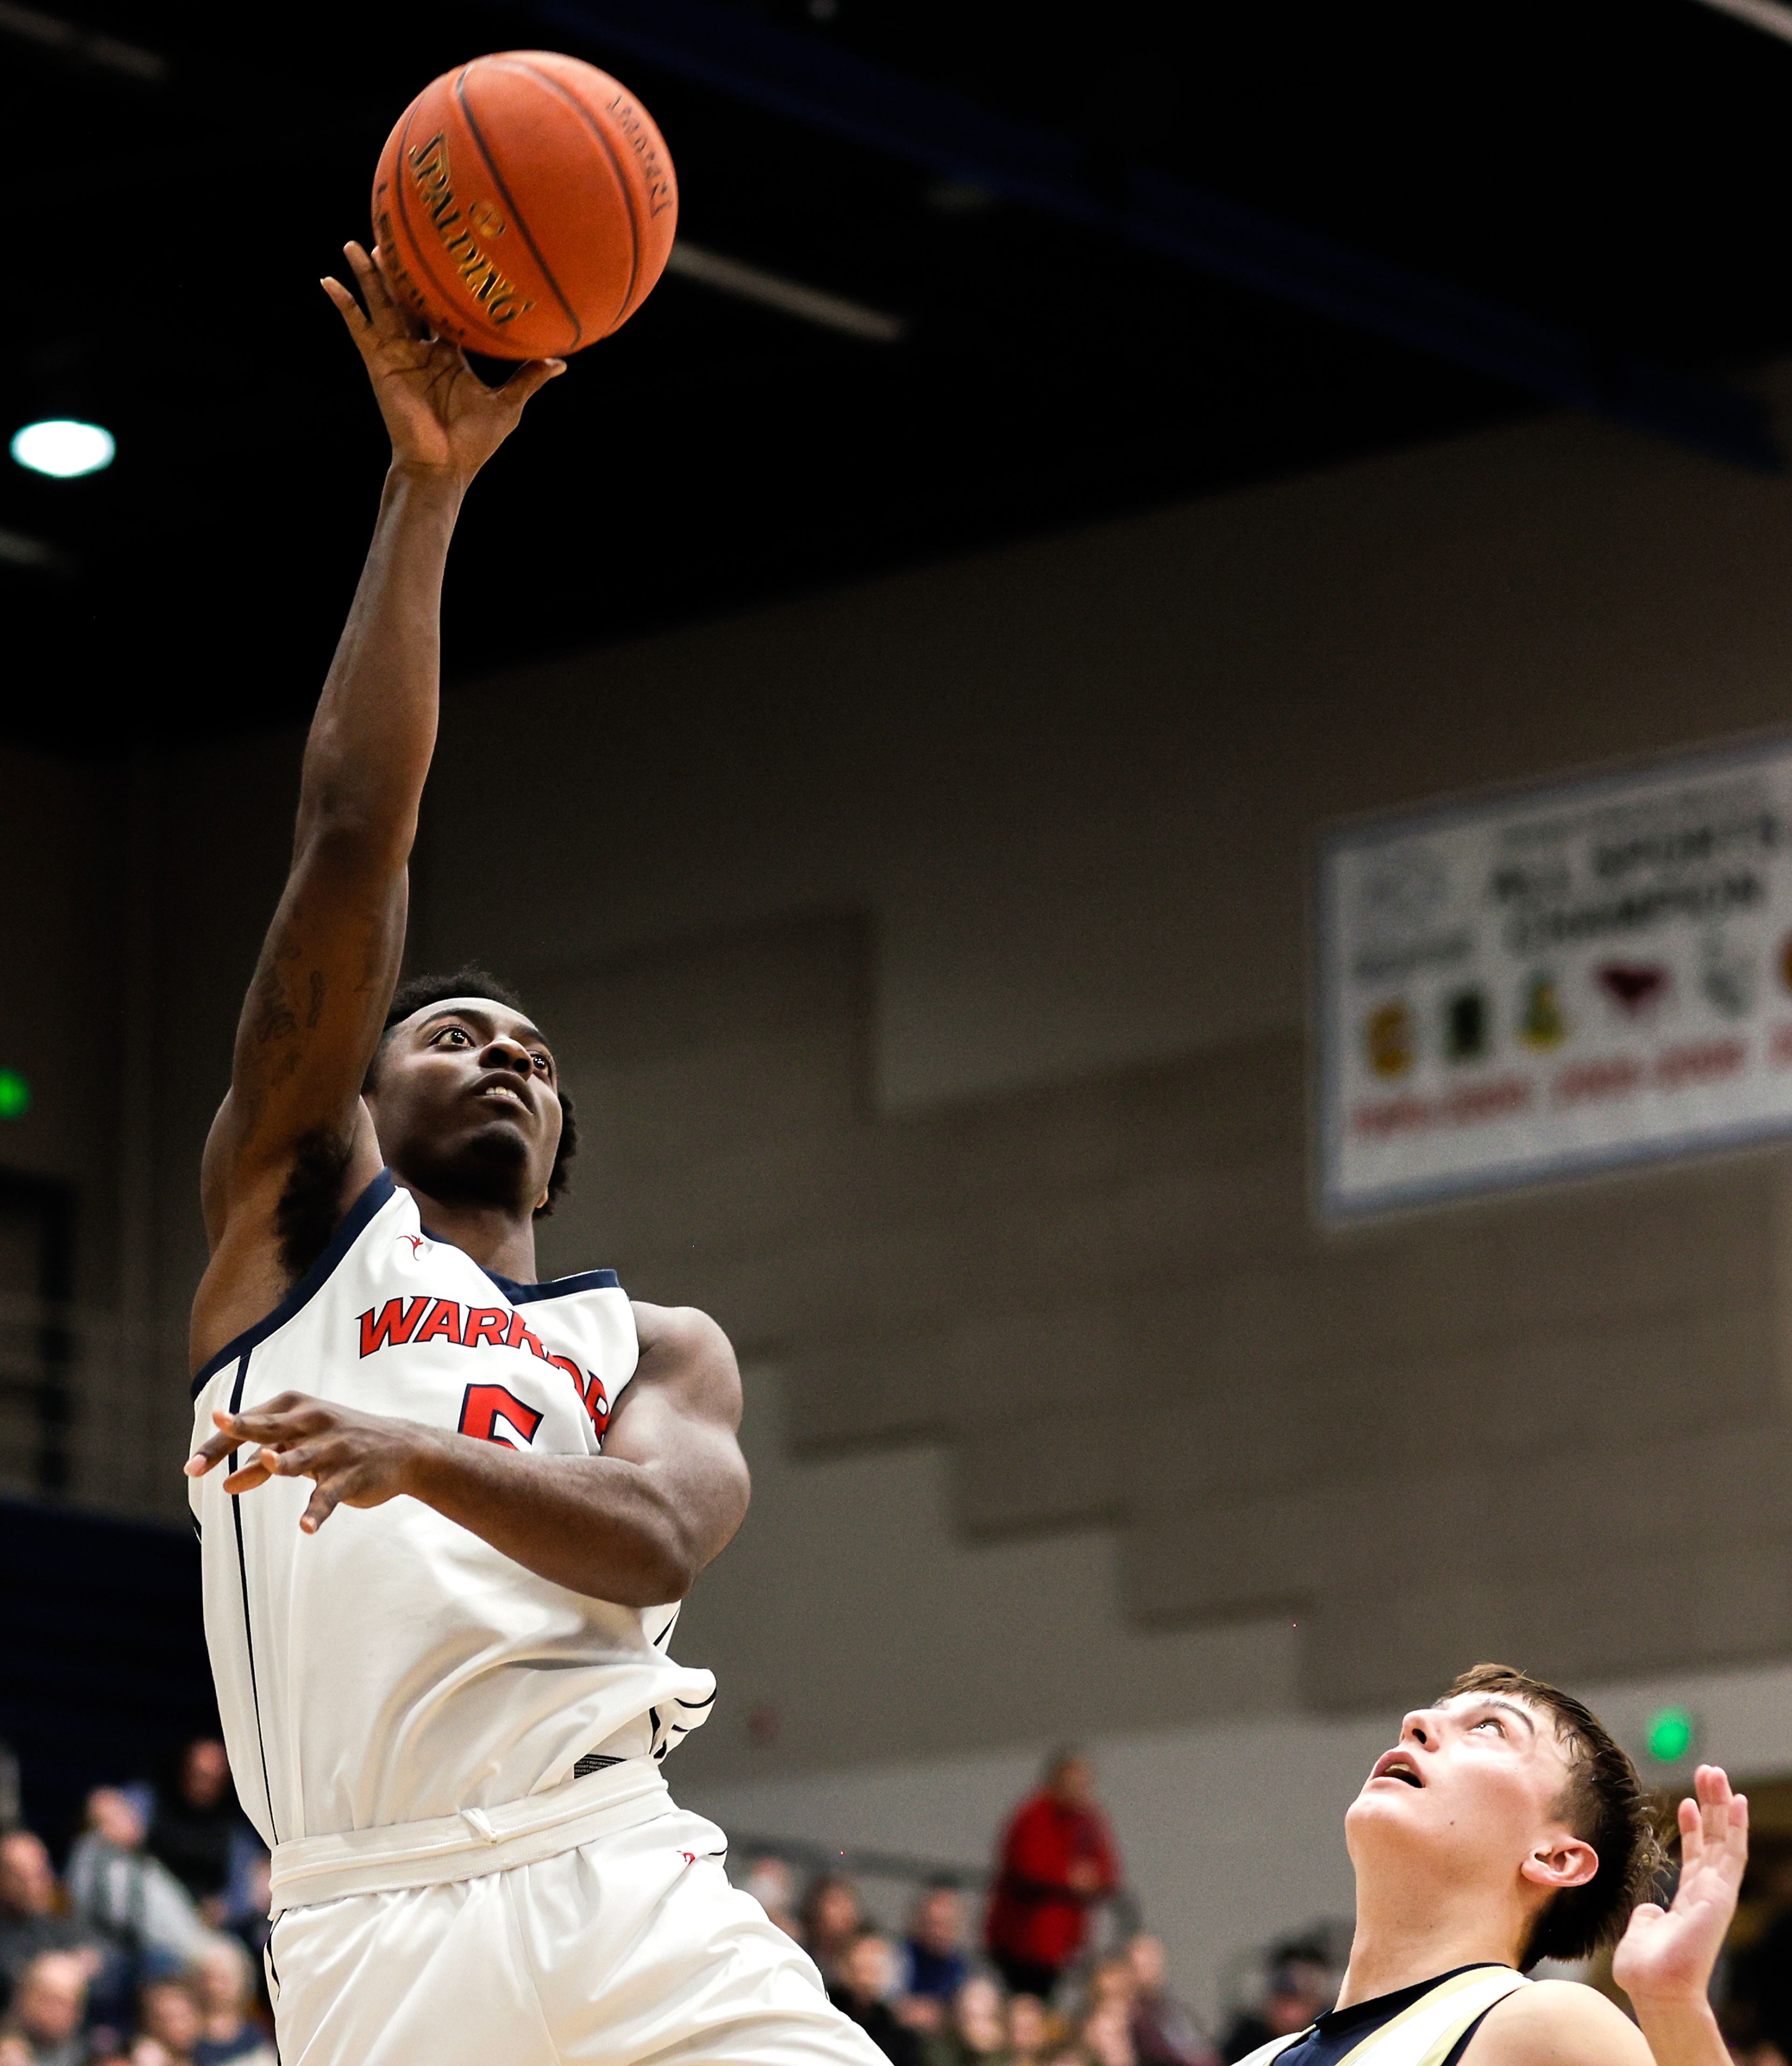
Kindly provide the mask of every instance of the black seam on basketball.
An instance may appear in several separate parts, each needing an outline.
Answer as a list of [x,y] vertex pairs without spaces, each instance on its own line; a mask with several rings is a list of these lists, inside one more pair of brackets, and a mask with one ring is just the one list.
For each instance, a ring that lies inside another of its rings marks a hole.
[[[400,214],[412,247],[412,253],[419,271],[424,275],[443,312],[441,319],[431,319],[431,327],[439,337],[448,335],[440,327],[441,320],[452,322],[472,337],[469,349],[483,350],[489,342],[504,343],[489,324],[469,321],[458,312],[454,285],[438,275],[431,262],[431,244],[411,216],[412,197],[407,181],[401,178],[399,184]],[[401,167],[403,141],[409,136],[411,117],[407,116],[401,144]],[[448,338],[448,342],[460,342],[460,338]]]
[[[437,277],[430,264],[428,247],[412,216],[410,184],[403,175],[407,163],[406,146],[415,114],[407,112],[399,141],[397,204],[399,217],[412,245],[412,257],[429,284],[448,317],[456,321],[452,289]],[[422,311],[427,318],[429,310]]]
[[611,329],[612,333],[626,319],[630,310],[640,266],[640,237],[633,194],[625,170],[607,134],[582,104],[549,76],[521,62],[510,59],[505,67],[525,75],[562,99],[583,121],[598,141],[610,162],[622,197],[631,240],[631,261],[627,287]]
[[525,243],[542,276],[573,326],[573,341],[564,350],[576,352],[583,339],[583,324],[562,290],[528,229],[526,223],[512,197],[484,140],[464,90],[467,67],[455,79],[452,91],[469,132],[505,205],[509,217]]

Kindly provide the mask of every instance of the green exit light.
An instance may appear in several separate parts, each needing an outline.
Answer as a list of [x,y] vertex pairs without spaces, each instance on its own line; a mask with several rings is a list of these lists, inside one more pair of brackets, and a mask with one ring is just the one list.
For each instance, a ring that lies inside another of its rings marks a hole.
[[31,1092],[29,1083],[22,1073],[10,1068],[0,1068],[0,1119],[16,1119],[23,1116],[29,1110],[31,1102]]
[[1648,1720],[1646,1741],[1648,1755],[1652,1760],[1662,1764],[1674,1764],[1684,1759],[1692,1748],[1697,1729],[1693,1715],[1684,1707],[1671,1706],[1656,1712]]

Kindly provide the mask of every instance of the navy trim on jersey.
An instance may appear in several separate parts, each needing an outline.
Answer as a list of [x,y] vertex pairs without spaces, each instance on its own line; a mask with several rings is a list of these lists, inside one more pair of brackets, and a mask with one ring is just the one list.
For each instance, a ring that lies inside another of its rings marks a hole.
[[369,1222],[391,1197],[396,1187],[389,1170],[381,1169],[347,1213],[324,1253],[269,1314],[216,1354],[193,1379],[190,1396],[195,1400],[214,1375],[233,1361],[241,1357],[288,1322],[321,1290]]
[[1464,2053],[1493,2008],[1501,2004],[1496,2003],[1484,2010],[1466,2028],[1442,2063],[1442,2066],[1459,2066]]
[[[1399,2014],[1446,1981],[1479,1967],[1497,1968],[1502,1961],[1476,1961],[1382,1995],[1324,2013],[1272,2062],[1272,2066],[1341,2066],[1346,2055]],[[1492,2006],[1475,2017],[1453,2045],[1443,2066],[1459,2066],[1462,2054]]]
[[539,1302],[595,1289],[621,1288],[617,1271],[602,1268],[533,1284],[517,1282],[489,1270],[482,1271],[506,1296],[513,1306]]
[[[475,1262],[475,1266],[502,1291],[513,1306],[536,1302],[596,1289],[621,1288],[618,1273],[611,1268],[587,1270],[558,1278],[532,1283],[513,1280]],[[459,1246],[430,1229],[420,1218],[420,1227],[425,1238],[441,1246],[456,1248]]]
[[[255,1665],[242,1513],[242,1500],[239,1495],[231,1501],[241,1590],[244,1635],[270,1828],[278,1841],[278,1823],[274,1815],[266,1752],[265,1736],[259,1705],[258,1679]],[[240,1411],[249,1366],[250,1351],[245,1348],[241,1356],[229,1409],[233,1415]],[[228,1464],[229,1473],[235,1472],[241,1448],[230,1451]]]

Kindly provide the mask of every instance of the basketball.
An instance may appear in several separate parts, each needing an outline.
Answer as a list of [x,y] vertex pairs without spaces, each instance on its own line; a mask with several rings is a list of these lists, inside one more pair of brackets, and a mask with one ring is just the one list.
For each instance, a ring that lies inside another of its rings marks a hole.
[[614,332],[639,307],[663,271],[677,225],[677,188],[670,154],[651,115],[617,80],[592,65],[562,54],[524,51],[481,56],[435,79],[407,107],[387,140],[376,172],[371,210],[375,237],[392,284],[436,334],[480,354],[517,360],[570,354]]

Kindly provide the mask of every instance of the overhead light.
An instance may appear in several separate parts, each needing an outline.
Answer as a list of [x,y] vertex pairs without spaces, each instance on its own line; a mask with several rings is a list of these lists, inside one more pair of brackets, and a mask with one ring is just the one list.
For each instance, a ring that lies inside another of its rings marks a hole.
[[170,69],[167,59],[159,54],[103,34],[86,31],[65,19],[14,3],[14,0],[0,0],[0,32],[38,45],[75,60],[99,65],[148,83],[160,83],[168,77]]
[[1782,39],[1792,43],[1792,7],[1782,3],[1782,0],[1702,0],[1705,5]]
[[0,565],[45,573],[67,573],[72,571],[72,565],[65,555],[43,540],[0,527]]
[[111,433],[100,426],[72,419],[52,419],[27,424],[14,434],[9,449],[14,461],[28,469],[56,478],[71,478],[91,473],[109,466],[116,455],[116,442]]
[[716,290],[768,306],[801,320],[874,342],[894,344],[903,337],[906,327],[902,318],[826,291],[766,271],[756,266],[693,245],[682,238],[675,242],[667,261],[667,271]]

